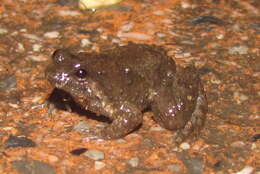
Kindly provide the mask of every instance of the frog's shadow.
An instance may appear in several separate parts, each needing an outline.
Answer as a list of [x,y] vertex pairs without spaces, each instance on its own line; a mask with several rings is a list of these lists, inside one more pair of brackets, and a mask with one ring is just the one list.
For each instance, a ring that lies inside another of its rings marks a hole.
[[109,123],[113,122],[107,117],[102,115],[98,115],[90,111],[83,108],[73,100],[73,99],[70,95],[70,94],[60,89],[56,88],[55,88],[50,95],[47,100],[51,103],[54,104],[55,108],[58,109],[64,110],[76,113],[81,116],[84,116],[88,118],[103,122]]

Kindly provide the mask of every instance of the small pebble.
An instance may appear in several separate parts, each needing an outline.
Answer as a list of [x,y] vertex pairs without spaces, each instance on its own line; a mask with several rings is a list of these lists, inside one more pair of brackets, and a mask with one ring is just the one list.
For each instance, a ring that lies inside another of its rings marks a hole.
[[189,3],[184,1],[182,2],[181,3],[181,7],[184,9],[191,8],[193,6]]
[[151,131],[161,131],[165,130],[165,129],[159,126],[153,126],[155,127],[151,127],[150,130]]
[[243,148],[245,145],[245,143],[241,141],[236,141],[230,144],[232,145],[229,146],[236,148]]
[[181,168],[180,165],[176,164],[170,164],[172,165],[168,165],[167,168],[172,171],[175,172],[180,172]]
[[255,142],[260,139],[260,134],[255,134],[250,140],[253,142]]
[[239,98],[239,100],[244,101],[248,100],[248,96],[244,94],[237,91],[235,91],[233,95],[235,99],[236,98]]
[[88,149],[86,148],[79,148],[75,149],[69,152],[73,155],[81,155],[81,154],[86,152]]
[[95,165],[95,170],[99,170],[105,167],[107,165],[103,162],[99,161],[95,161],[94,167]]
[[42,54],[38,54],[40,55],[32,55],[28,56],[29,59],[36,62],[41,62],[49,60],[48,59],[48,57]]
[[107,40],[108,38],[108,36],[106,35],[100,35],[100,38],[104,40]]
[[213,16],[200,16],[195,18],[194,18],[191,23],[191,25],[207,25],[212,24],[219,25],[223,25],[226,23],[220,19]]
[[60,160],[59,159],[57,156],[52,155],[48,155],[48,161],[52,163],[54,163]]
[[139,158],[138,157],[135,157],[131,158],[128,162],[128,164],[132,167],[137,167],[139,163]]
[[132,22],[128,23],[124,25],[120,28],[120,31],[127,32],[131,30],[134,26],[134,24],[135,23]]
[[1,76],[0,77],[0,92],[8,92],[16,88],[17,87],[16,84],[17,86],[16,81],[16,77],[12,75],[8,74]]
[[121,138],[119,139],[117,139],[116,142],[121,144],[126,143],[127,143],[127,141]]
[[60,10],[58,11],[59,15],[64,16],[80,16],[81,14],[81,13],[77,11],[67,10]]
[[158,11],[153,11],[153,15],[154,14],[159,16],[164,15],[164,11],[160,10],[156,10]]
[[94,149],[92,149],[88,150],[88,151],[83,154],[91,159],[96,160],[103,160],[104,158],[104,153],[98,150]]
[[241,55],[248,54],[248,52],[249,48],[245,45],[241,45],[237,46],[234,46],[229,48],[228,53],[232,55],[236,55],[237,54]]
[[46,163],[40,161],[32,160],[22,160],[18,161],[13,161],[12,164],[17,171],[21,174],[56,174],[54,167]]
[[188,143],[184,142],[185,143],[181,143],[180,146],[181,149],[186,150],[190,149],[190,145]]
[[43,39],[34,34],[31,34],[25,33],[21,35],[26,38],[31,40],[36,41],[42,42],[43,40]]
[[0,28],[0,35],[8,33],[8,30],[4,28]]
[[42,45],[37,44],[33,44],[32,47],[34,52],[39,52],[41,50],[42,46]]
[[66,6],[70,6],[77,5],[77,1],[75,0],[57,0],[57,2],[59,5]]
[[90,127],[88,123],[84,121],[82,121],[80,122],[73,127],[73,130],[80,132],[89,132]]
[[152,36],[148,35],[143,33],[135,32],[121,33],[120,31],[117,36],[121,38],[128,38],[140,40],[147,40],[152,39]]
[[25,49],[22,43],[18,43],[16,51],[20,53],[22,53],[26,50]]
[[93,43],[88,39],[85,38],[81,40],[81,47],[87,47],[91,45]]
[[55,31],[51,31],[53,32],[46,32],[44,35],[44,37],[51,39],[57,38],[59,36],[59,32]]
[[254,168],[250,166],[246,166],[240,171],[235,173],[238,174],[251,174],[254,170]]
[[175,56],[174,54],[175,58],[184,58],[192,56],[191,55],[191,53],[187,52],[185,53],[175,54]]
[[6,141],[4,144],[4,146],[7,150],[7,148],[24,147],[35,147],[36,145],[32,140],[27,138],[28,137],[20,136],[10,136]]
[[216,38],[220,40],[223,39],[224,39],[224,35],[222,34],[218,34],[217,36],[216,34]]

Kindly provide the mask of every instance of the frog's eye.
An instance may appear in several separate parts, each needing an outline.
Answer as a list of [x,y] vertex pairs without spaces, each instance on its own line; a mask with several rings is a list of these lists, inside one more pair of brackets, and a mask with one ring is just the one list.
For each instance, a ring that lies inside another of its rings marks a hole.
[[87,71],[83,69],[78,69],[75,74],[77,77],[82,79],[86,77],[87,75]]

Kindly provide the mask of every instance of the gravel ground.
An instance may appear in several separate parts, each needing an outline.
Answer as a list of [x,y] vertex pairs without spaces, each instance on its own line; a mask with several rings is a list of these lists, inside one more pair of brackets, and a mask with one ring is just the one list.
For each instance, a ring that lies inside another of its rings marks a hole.
[[[259,77],[260,62],[259,55],[260,35],[259,4],[258,0],[238,0],[234,1],[214,0],[187,0],[157,1],[147,0],[139,1],[133,0],[123,1],[119,4],[95,10],[83,11],[79,10],[75,0],[54,0],[24,1],[1,0],[0,9],[0,173],[7,174],[90,174],[196,174],[260,174],[259,145],[260,131],[259,127],[260,89]],[[124,45],[130,41],[137,43],[154,44],[163,46],[178,65],[183,66],[194,64],[200,73],[207,95],[209,106],[206,123],[199,137],[191,137],[179,144],[173,141],[173,132],[161,128],[152,118],[152,112],[145,113],[143,125],[137,130],[121,139],[108,141],[99,141],[93,138],[92,131],[105,125],[98,119],[90,119],[88,112],[77,109],[63,92],[56,91],[53,98],[61,101],[53,104],[45,103],[49,95],[53,94],[52,89],[47,82],[44,75],[45,68],[50,63],[51,55],[56,48],[68,48],[75,51],[100,51],[120,45]]]

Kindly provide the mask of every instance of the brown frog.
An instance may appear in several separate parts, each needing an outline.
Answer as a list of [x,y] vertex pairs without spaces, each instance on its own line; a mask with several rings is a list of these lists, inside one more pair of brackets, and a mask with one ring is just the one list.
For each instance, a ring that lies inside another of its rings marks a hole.
[[79,104],[87,109],[100,115],[106,116],[112,120],[111,124],[100,131],[100,137],[108,139],[113,139],[123,137],[133,130],[142,123],[142,112],[148,108],[152,110],[154,114],[154,119],[163,127],[170,130],[176,130],[182,135],[186,136],[193,132],[198,133],[204,122],[207,110],[207,103],[205,94],[198,74],[195,68],[192,66],[186,68],[176,67],[175,63],[171,58],[166,55],[166,51],[161,47],[153,45],[138,44],[130,43],[128,45],[119,47],[99,53],[80,53],[75,55],[64,49],[60,49],[55,51],[52,56],[53,62],[46,70],[46,77],[54,87],[61,89],[69,93]]

